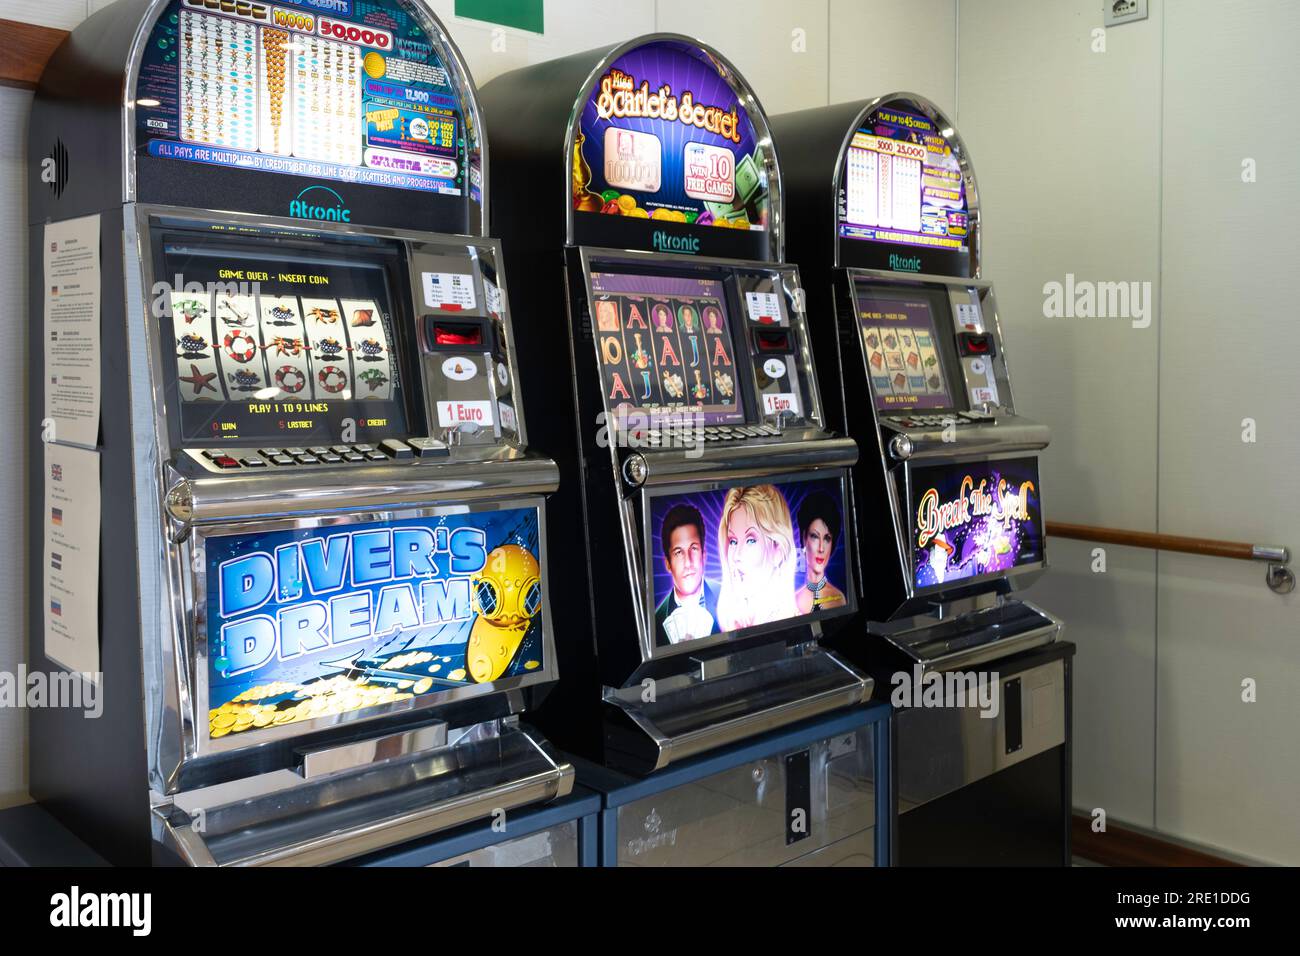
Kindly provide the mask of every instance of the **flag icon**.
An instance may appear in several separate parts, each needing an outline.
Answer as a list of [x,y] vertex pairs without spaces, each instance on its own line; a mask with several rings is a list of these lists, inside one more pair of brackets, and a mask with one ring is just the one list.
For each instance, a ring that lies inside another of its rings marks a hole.
[[62,557],[60,553],[55,552],[51,552],[51,567],[55,570],[62,570]]
[[50,603],[50,611],[52,615],[61,617],[62,611],[61,602],[52,599]]
[[63,513],[62,509],[55,507],[51,507],[51,523],[56,526],[61,526],[63,522]]
[[51,478],[55,481],[62,481],[63,476],[61,464],[56,463],[51,465]]

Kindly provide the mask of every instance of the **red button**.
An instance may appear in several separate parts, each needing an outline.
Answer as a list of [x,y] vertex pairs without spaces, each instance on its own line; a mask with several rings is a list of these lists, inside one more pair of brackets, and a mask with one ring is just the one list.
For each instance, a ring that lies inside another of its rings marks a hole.
[[223,469],[230,468],[236,468],[240,467],[239,462],[234,458],[227,455],[222,455],[213,459],[214,464]]

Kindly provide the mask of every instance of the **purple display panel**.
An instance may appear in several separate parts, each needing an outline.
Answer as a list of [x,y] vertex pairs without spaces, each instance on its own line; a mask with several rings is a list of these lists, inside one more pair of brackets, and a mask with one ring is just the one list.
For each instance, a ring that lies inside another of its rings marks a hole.
[[851,587],[847,579],[843,485],[840,479],[813,479],[672,494],[651,498],[649,519],[651,595],[654,602],[654,629],[656,647],[687,643],[718,634],[737,634],[751,628],[852,609]]
[[919,467],[911,469],[911,529],[915,587],[923,590],[964,580],[1006,573],[1022,566],[1041,564],[1045,558],[1037,457],[1021,458]]
[[882,296],[872,294],[869,288],[859,283],[857,292],[859,320],[868,370],[878,410],[886,413],[911,409],[951,408],[952,404],[941,359],[935,319],[930,302],[921,297],[910,297],[905,294]]
[[695,46],[667,40],[649,43],[624,53],[598,78],[582,109],[572,155],[572,200],[575,211],[741,229],[767,229],[769,218],[769,197],[765,167],[752,122],[722,72],[724,68]]
[[744,422],[744,413],[739,401],[735,349],[721,282],[715,279],[592,272],[592,311],[606,407],[619,431],[681,421],[692,426]]
[[914,246],[963,254],[968,252],[969,221],[966,197],[960,166],[945,136],[928,117],[907,111],[883,107],[870,117],[867,124],[855,133],[846,153],[839,198],[840,237]]

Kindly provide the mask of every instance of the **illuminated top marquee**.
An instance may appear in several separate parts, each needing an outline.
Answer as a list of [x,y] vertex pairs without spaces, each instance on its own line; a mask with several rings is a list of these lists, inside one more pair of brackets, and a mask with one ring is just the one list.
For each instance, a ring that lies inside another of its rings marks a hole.
[[639,46],[620,55],[597,79],[584,104],[572,148],[572,201],[575,212],[647,219],[702,226],[761,231],[768,228],[771,215],[765,157],[758,146],[755,128],[722,66],[698,48],[676,41],[661,40]]

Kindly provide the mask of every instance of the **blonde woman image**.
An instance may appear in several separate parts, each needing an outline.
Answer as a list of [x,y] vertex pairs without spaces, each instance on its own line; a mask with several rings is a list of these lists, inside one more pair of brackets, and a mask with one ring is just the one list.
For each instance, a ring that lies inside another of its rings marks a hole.
[[788,619],[798,614],[795,598],[795,544],[791,516],[787,503],[775,486],[761,485],[729,489],[723,504],[718,533],[722,578],[717,604],[717,616],[720,629],[726,631]]

